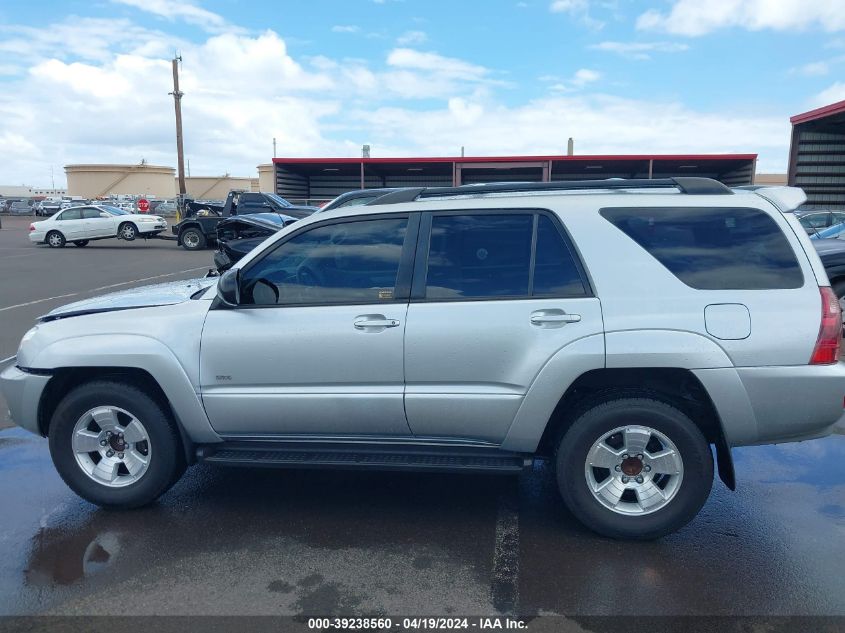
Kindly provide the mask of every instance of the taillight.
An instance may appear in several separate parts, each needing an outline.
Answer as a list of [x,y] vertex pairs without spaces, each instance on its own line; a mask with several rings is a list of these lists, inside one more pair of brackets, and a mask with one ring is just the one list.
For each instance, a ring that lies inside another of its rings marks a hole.
[[831,287],[819,287],[822,306],[822,315],[819,333],[815,347],[810,360],[811,365],[836,363],[839,359],[842,339],[842,311],[837,297]]
[[34,224],[30,224],[29,231],[35,231],[35,229]]

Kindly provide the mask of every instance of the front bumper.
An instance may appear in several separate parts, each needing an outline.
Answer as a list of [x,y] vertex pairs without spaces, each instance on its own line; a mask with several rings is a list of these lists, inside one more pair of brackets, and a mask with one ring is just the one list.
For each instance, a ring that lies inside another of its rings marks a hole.
[[42,394],[51,376],[33,374],[22,371],[15,365],[14,357],[0,374],[0,389],[7,403],[11,418],[17,425],[39,435],[38,422],[38,409]]
[[167,222],[153,224],[151,223],[139,223],[138,227],[139,233],[143,234],[156,233],[166,231],[167,227]]

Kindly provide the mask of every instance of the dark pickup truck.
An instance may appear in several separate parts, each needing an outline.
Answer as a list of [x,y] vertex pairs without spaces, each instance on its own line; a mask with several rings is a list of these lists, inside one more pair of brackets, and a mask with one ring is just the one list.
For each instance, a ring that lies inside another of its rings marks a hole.
[[232,216],[259,213],[272,212],[296,218],[303,218],[317,211],[316,207],[294,205],[274,193],[256,193],[233,190],[229,193],[224,205],[217,205],[188,201],[185,205],[185,217],[179,223],[172,226],[172,231],[177,237],[177,243],[187,250],[200,250],[215,242],[217,225],[223,220]]

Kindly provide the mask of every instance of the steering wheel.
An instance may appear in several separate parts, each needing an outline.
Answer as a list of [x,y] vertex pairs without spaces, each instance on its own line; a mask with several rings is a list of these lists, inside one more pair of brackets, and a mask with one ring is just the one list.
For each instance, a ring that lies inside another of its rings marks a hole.
[[324,279],[322,275],[317,272],[318,271],[305,263],[297,268],[296,274],[296,278],[299,285],[308,287],[319,286],[323,285]]

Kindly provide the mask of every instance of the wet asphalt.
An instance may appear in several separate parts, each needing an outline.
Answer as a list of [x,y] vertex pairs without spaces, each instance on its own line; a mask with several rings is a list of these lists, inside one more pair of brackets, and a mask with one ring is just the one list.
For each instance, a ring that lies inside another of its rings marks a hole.
[[[151,507],[125,512],[104,511],[78,498],[65,486],[51,465],[46,441],[14,427],[0,431],[0,615],[50,614],[183,615],[484,614],[500,613],[591,615],[845,615],[845,427],[828,438],[795,444],[734,449],[739,489],[733,493],[717,480],[702,513],[682,531],[651,543],[618,542],[596,536],[577,523],[559,501],[552,471],[542,463],[518,477],[319,471],[255,470],[200,465],[190,468],[180,482]],[[4,218],[0,238],[0,359],[11,354],[34,317],[60,304],[102,292],[90,289],[119,283],[118,288],[195,275],[211,263],[211,253],[186,253],[173,244],[100,242],[83,249],[46,250],[26,243],[27,220]]]

